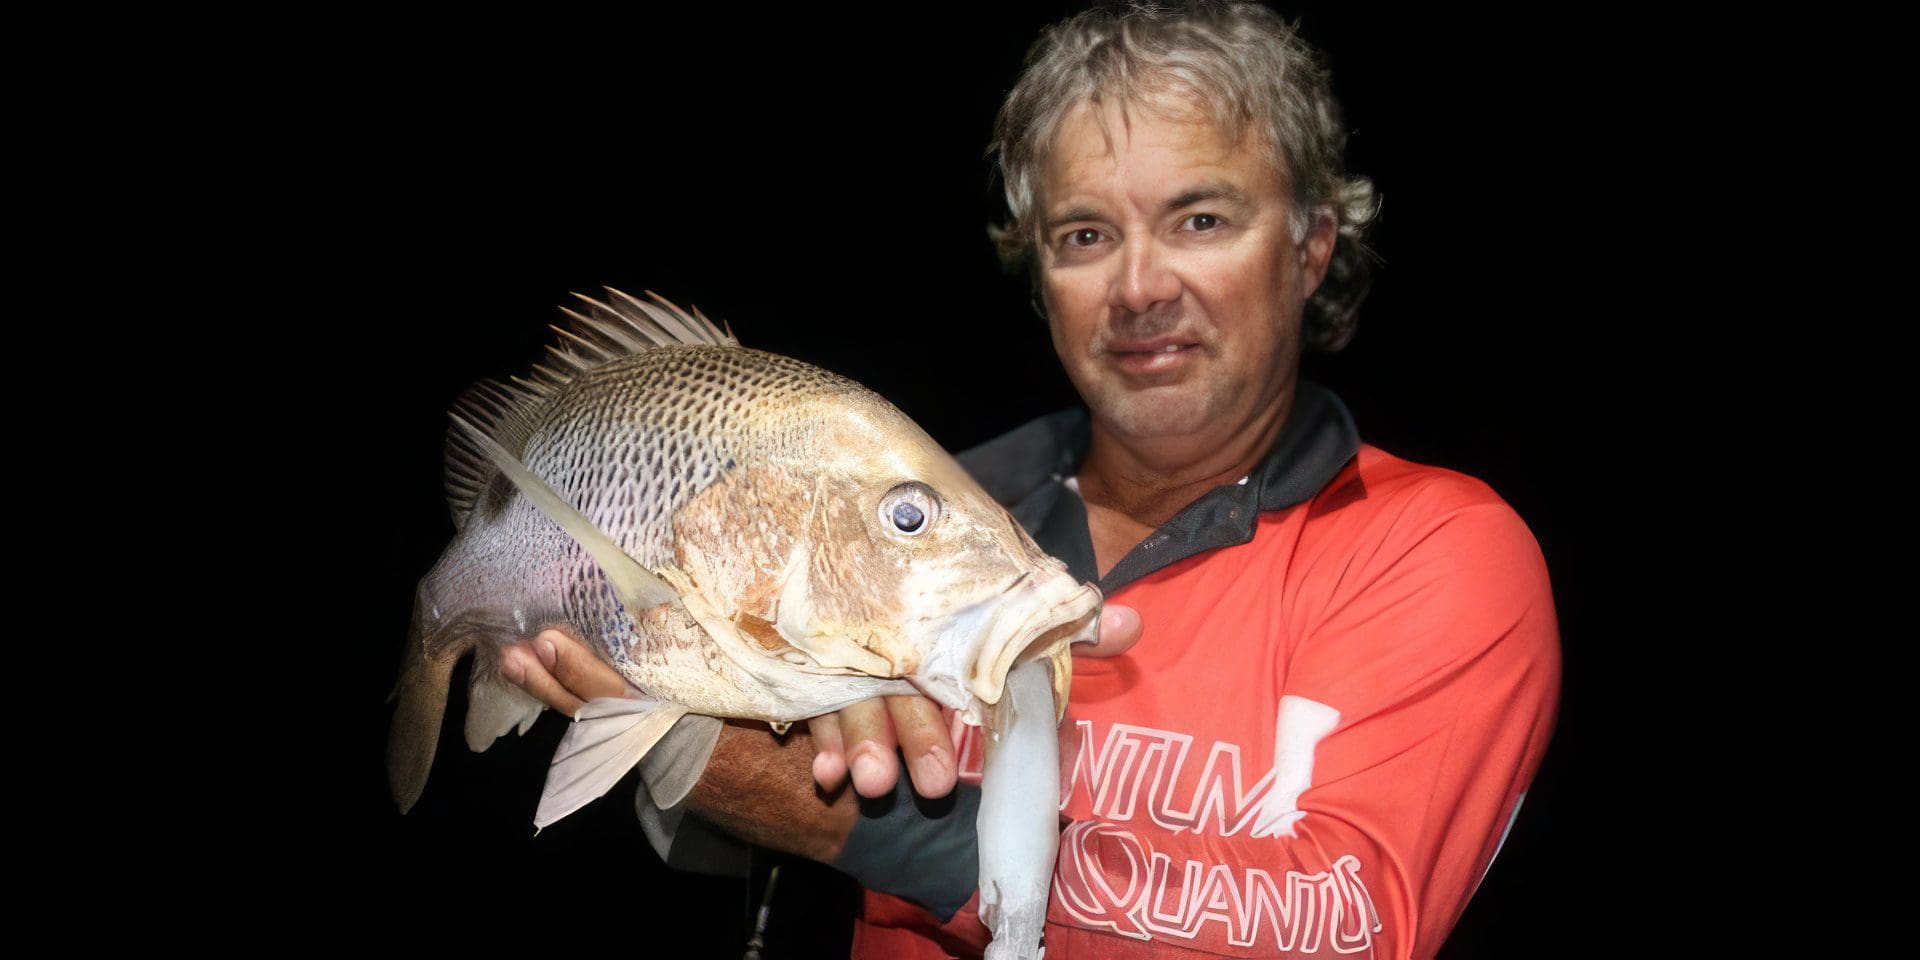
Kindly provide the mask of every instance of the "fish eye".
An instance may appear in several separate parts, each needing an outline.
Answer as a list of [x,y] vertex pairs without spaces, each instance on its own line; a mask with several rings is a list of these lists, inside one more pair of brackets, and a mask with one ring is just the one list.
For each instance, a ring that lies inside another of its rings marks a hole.
[[895,504],[892,515],[895,527],[903,532],[910,533],[916,532],[922,527],[924,520],[924,515],[922,511],[910,502],[902,501]]
[[895,486],[881,499],[879,509],[882,525],[898,534],[911,537],[923,534],[939,516],[940,500],[930,487],[917,481],[909,481]]

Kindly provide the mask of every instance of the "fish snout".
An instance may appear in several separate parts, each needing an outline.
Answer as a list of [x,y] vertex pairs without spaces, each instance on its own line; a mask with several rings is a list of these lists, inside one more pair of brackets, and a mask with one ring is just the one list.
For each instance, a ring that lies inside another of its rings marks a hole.
[[908,679],[930,698],[959,712],[969,724],[984,723],[985,708],[1001,700],[1008,673],[1017,665],[1035,659],[1049,659],[1054,667],[1056,692],[1064,699],[1067,678],[1058,674],[1070,669],[1069,644],[1097,639],[1102,594],[1093,584],[1079,584],[1063,571],[1020,577],[1009,589],[997,596],[965,606],[932,626],[925,646],[928,655]]

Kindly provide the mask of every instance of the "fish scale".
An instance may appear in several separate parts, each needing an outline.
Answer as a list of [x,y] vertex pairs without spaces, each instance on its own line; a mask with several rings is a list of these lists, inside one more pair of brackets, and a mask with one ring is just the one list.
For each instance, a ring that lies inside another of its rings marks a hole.
[[[753,403],[790,403],[809,393],[863,391],[857,384],[778,355],[737,347],[665,345],[609,363],[578,379],[547,406],[525,452],[526,464],[576,504],[595,526],[612,533],[613,542],[644,566],[655,567],[673,559],[671,517],[695,496],[708,488],[750,452],[729,450],[729,435],[718,427],[719,421]],[[647,664],[630,666],[636,659],[647,660],[647,642],[587,551],[562,534],[560,547],[568,552],[565,577],[572,586],[558,619],[584,626],[635,685],[659,690],[664,684],[654,676],[677,669],[670,657],[653,656]],[[557,528],[535,509],[512,517],[512,537],[551,537]],[[623,465],[632,471],[624,477],[609,468]],[[646,403],[649,398],[672,397],[671,403]],[[793,444],[773,443],[772,452],[779,453]]]

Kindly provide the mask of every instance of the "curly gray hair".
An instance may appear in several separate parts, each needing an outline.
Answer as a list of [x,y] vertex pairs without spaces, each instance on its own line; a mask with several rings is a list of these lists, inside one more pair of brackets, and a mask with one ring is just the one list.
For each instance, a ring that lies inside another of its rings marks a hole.
[[1080,102],[1130,104],[1181,103],[1203,112],[1233,144],[1252,125],[1262,149],[1291,184],[1293,205],[1288,225],[1297,244],[1315,216],[1335,216],[1339,234],[1326,277],[1306,306],[1305,342],[1333,352],[1350,340],[1370,281],[1370,253],[1361,240],[1380,205],[1371,180],[1347,176],[1342,155],[1347,137],[1322,59],[1277,13],[1254,3],[1205,0],[1174,6],[1145,2],[1089,10],[1048,28],[1028,53],[1026,68],[997,115],[991,154],[996,152],[1012,221],[990,231],[1006,263],[1038,269],[1033,260],[1037,228],[1034,200],[1036,182],[1061,121]]

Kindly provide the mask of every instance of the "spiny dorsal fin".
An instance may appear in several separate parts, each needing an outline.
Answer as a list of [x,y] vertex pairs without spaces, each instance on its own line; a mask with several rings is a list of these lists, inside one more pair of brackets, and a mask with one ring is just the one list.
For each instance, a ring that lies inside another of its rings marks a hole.
[[615,357],[641,352],[653,346],[673,344],[739,345],[730,331],[723,331],[697,310],[691,314],[649,290],[644,293],[656,303],[649,303],[607,286],[607,300],[603,301],[578,293],[573,295],[590,307],[586,315],[562,308],[576,322],[571,333],[563,332],[573,343],[588,349],[590,356],[601,355],[591,366]]
[[[512,377],[510,384],[488,379],[472,386],[456,402],[450,413],[467,421],[514,458],[524,455],[538,409],[576,376],[619,357],[635,354],[663,345],[684,344],[738,346],[730,329],[722,330],[696,308],[690,314],[649,290],[645,294],[656,303],[648,303],[607,286],[605,302],[577,292],[573,295],[586,304],[586,314],[562,306],[560,310],[572,319],[571,330],[554,326],[560,341],[548,347],[547,364],[535,364],[528,378]],[[500,476],[500,470],[467,432],[450,428],[445,448],[446,491],[456,530],[463,528],[480,498]]]
[[[473,424],[477,430],[517,457],[524,451],[533,426],[533,414],[551,393],[539,385],[516,380],[512,385],[484,379],[467,389],[454,404],[450,414]],[[490,484],[500,478],[500,471],[468,432],[450,428],[445,443],[445,475],[446,493],[456,529],[463,529],[470,514]]]

